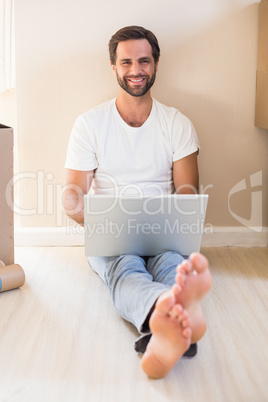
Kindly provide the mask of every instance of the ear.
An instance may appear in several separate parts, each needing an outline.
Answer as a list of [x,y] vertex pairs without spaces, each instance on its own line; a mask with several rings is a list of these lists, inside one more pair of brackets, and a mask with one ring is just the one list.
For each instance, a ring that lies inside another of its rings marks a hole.
[[156,64],[156,73],[158,71],[159,59]]
[[110,60],[110,64],[114,74],[116,77],[116,66],[113,64],[112,63]]

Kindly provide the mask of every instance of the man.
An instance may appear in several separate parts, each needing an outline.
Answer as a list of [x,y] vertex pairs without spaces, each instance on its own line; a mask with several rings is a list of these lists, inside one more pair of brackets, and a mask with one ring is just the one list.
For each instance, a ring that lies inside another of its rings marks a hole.
[[[80,116],[75,123],[69,143],[66,164],[68,189],[65,194],[64,205],[66,213],[82,226],[84,222],[83,197],[92,186],[94,192],[100,194],[137,194],[194,193],[198,191],[198,174],[197,157],[199,145],[195,131],[190,121],[177,110],[161,104],[151,97],[150,89],[154,83],[158,66],[160,53],[158,42],[153,33],[141,27],[133,26],[123,28],[113,35],[109,43],[111,66],[119,85],[119,93],[118,97],[99,106]],[[191,343],[197,342],[205,333],[206,323],[199,303],[211,286],[211,279],[206,258],[196,252],[187,260],[177,253],[169,252],[147,258],[131,255],[124,255],[116,257],[89,257],[89,262],[93,270],[99,274],[110,290],[114,305],[122,317],[134,324],[141,335],[136,344],[136,350],[144,353],[142,359],[142,368],[149,377],[163,378],[187,350]]]

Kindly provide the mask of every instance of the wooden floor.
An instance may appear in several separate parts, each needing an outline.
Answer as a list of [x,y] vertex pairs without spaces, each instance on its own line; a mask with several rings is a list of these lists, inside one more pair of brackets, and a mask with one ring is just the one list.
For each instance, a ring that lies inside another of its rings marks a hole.
[[209,330],[199,344],[198,354],[192,359],[182,359],[164,380],[148,380],[140,367],[140,359],[132,347],[137,334],[133,327],[121,319],[113,309],[108,292],[98,276],[89,269],[82,247],[53,248],[16,248],[16,260],[25,270],[27,283],[20,289],[0,294],[0,402],[19,402],[69,402],[111,402],[150,402],[169,401],[196,402],[268,402],[268,248],[206,248],[202,250],[210,261],[213,278],[213,287],[203,304]]

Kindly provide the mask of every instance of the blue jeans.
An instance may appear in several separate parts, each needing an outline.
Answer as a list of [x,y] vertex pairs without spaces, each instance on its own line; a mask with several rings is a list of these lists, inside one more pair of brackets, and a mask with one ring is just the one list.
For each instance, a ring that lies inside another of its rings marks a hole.
[[142,337],[150,335],[150,330],[148,324],[149,314],[157,299],[163,292],[171,288],[175,281],[176,267],[185,259],[180,254],[173,252],[167,252],[151,257],[141,257],[133,255],[122,255],[118,257],[88,257],[88,261],[91,267],[101,278],[105,283],[109,289],[112,299],[115,308],[122,317],[134,325],[142,336]]

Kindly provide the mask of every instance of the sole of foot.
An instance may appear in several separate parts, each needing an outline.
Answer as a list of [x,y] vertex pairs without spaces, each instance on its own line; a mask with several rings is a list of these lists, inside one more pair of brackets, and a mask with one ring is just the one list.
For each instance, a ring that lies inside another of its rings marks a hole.
[[150,319],[150,328],[152,332],[152,336],[142,359],[142,367],[144,371],[149,377],[158,379],[166,376],[176,363],[190,346],[192,331],[190,327],[190,323],[187,311],[177,302],[172,289],[164,293],[160,296]]
[[182,262],[177,268],[176,282],[173,287],[173,291],[176,302],[180,304],[187,310],[192,331],[192,336],[191,343],[196,343],[204,334],[206,330],[206,323],[201,306],[201,302],[212,286],[212,279],[209,268],[208,260],[202,254],[194,253],[190,255],[189,259]]

